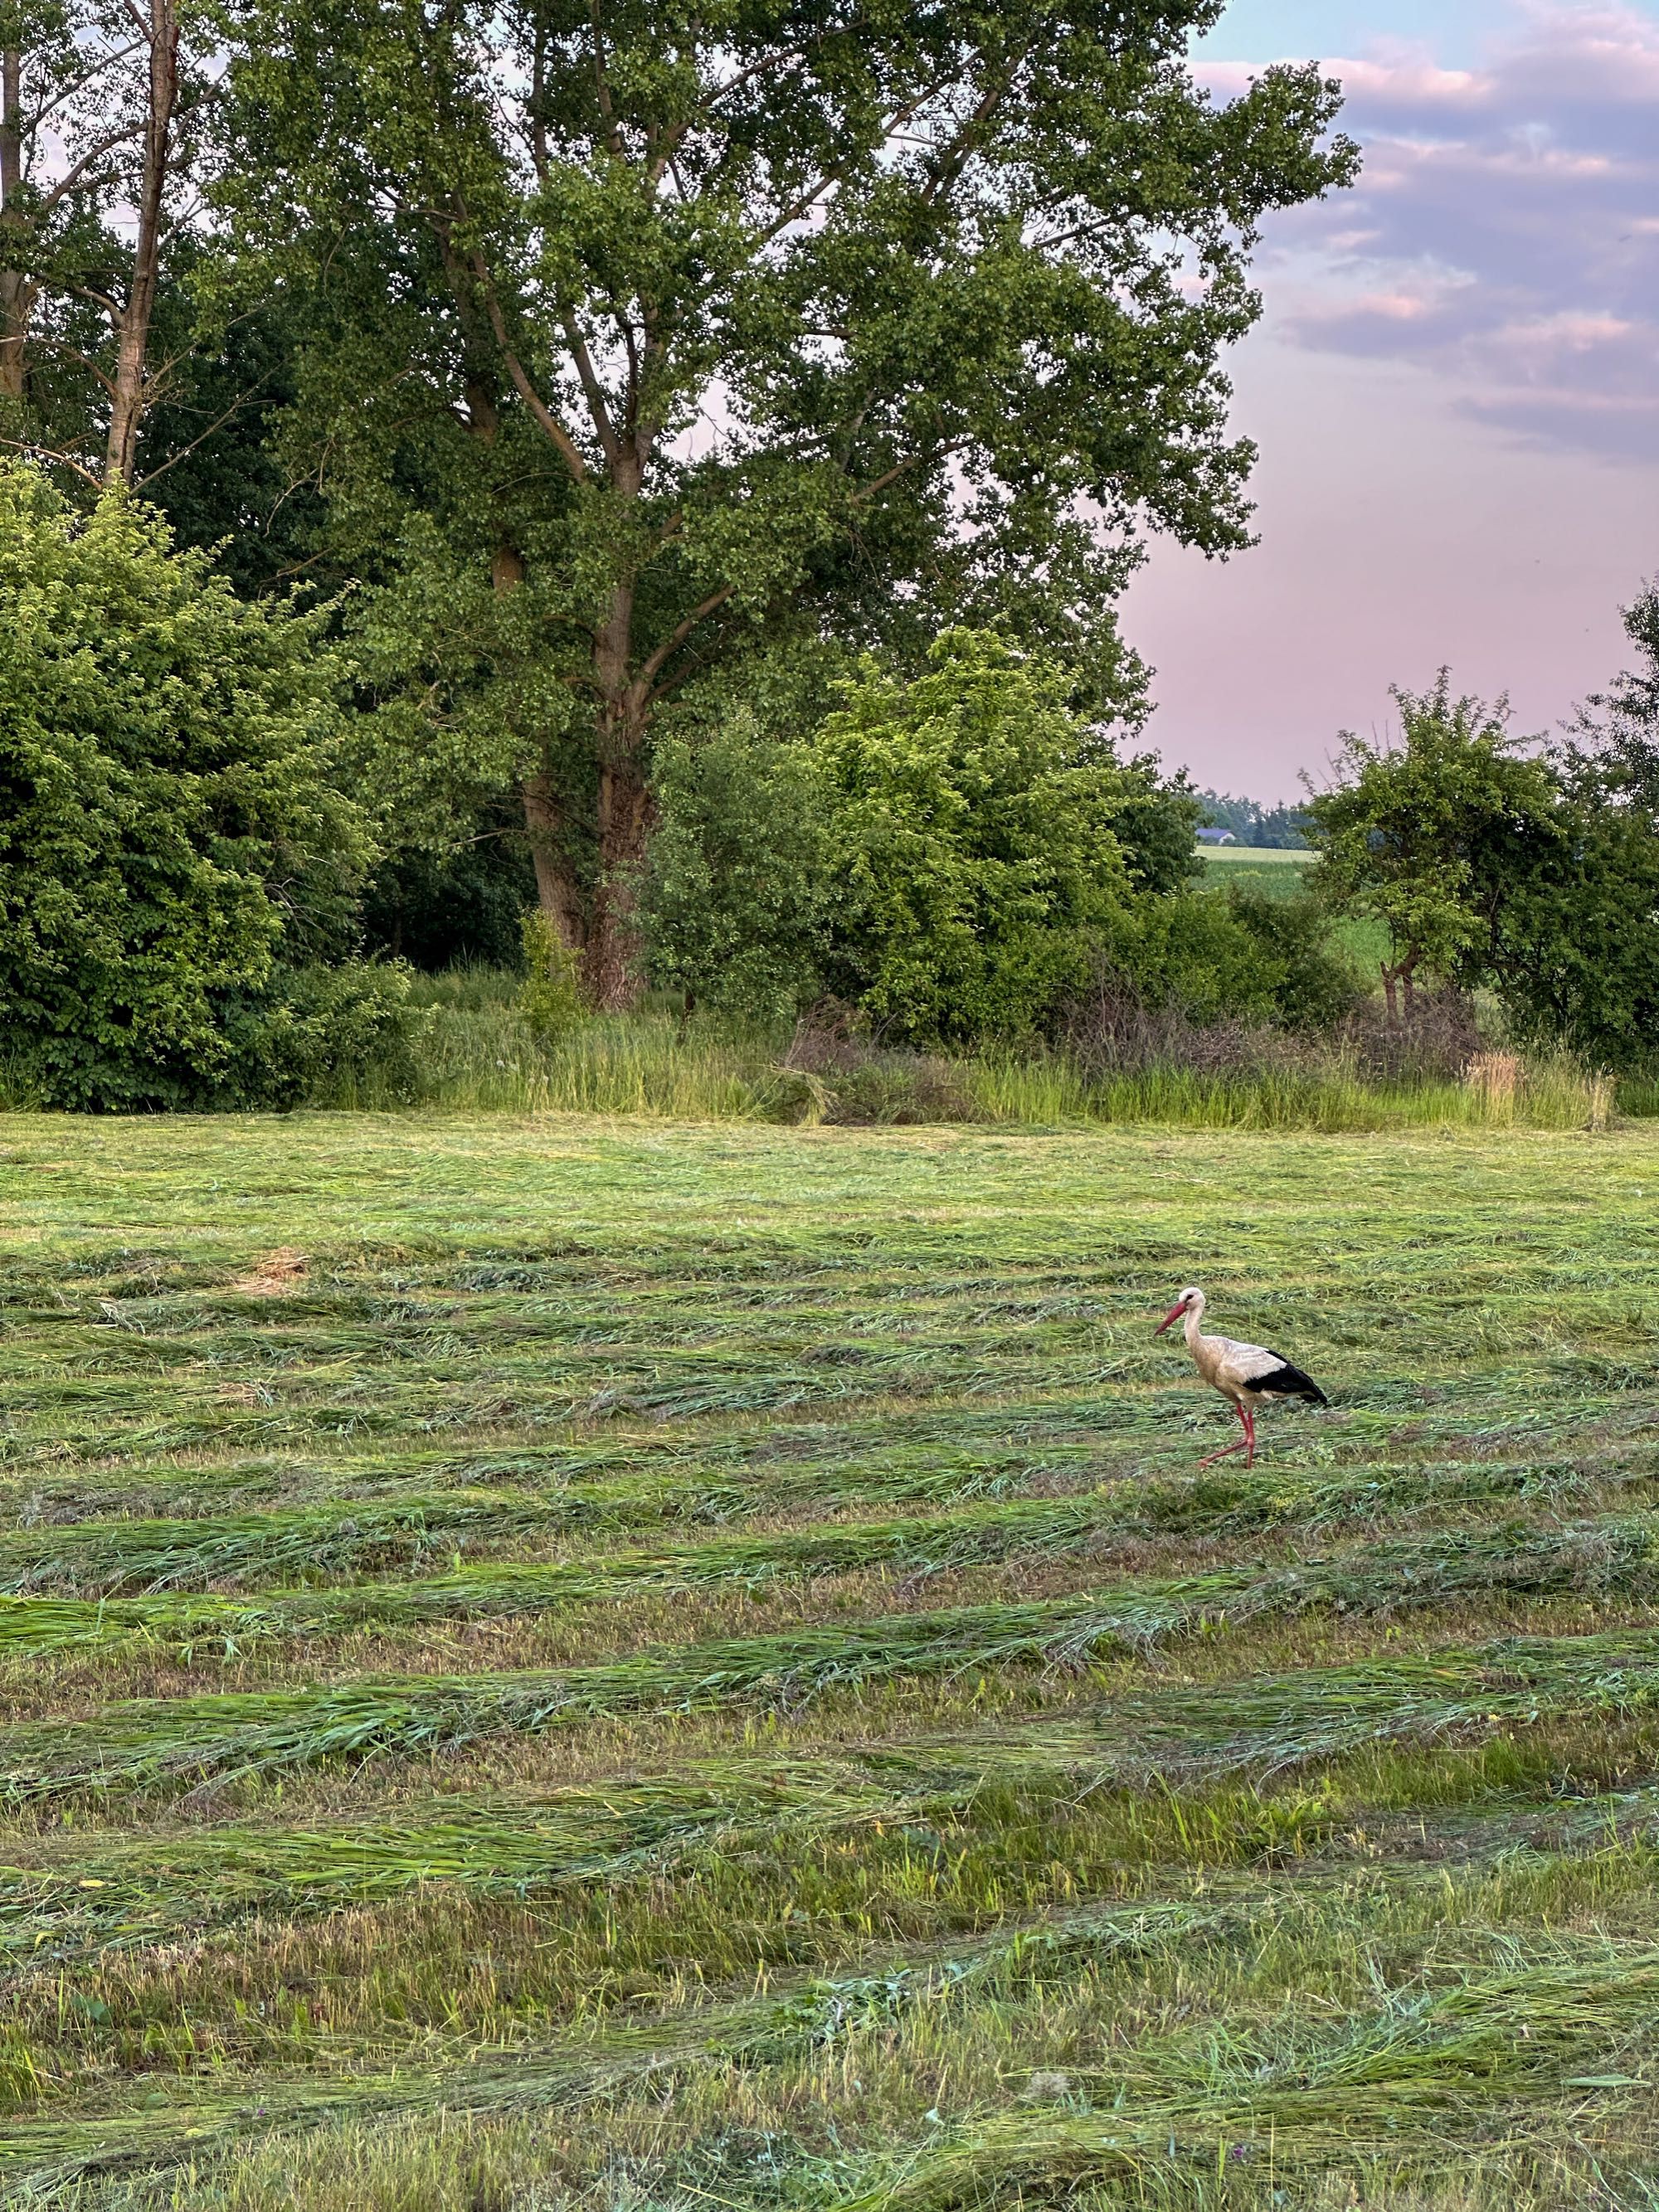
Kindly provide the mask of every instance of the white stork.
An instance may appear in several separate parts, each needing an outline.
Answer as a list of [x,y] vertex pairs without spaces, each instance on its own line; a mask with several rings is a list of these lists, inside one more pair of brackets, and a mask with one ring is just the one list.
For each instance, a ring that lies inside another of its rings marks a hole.
[[1330,1401],[1310,1377],[1281,1355],[1267,1348],[1200,1332],[1206,1300],[1201,1288],[1186,1287],[1154,1334],[1160,1335],[1184,1315],[1184,1337],[1202,1379],[1231,1401],[1243,1425],[1243,1438],[1200,1461],[1200,1468],[1241,1449],[1247,1449],[1247,1468],[1253,1465],[1255,1442],[1252,1402],[1270,1398],[1297,1398],[1323,1407]]

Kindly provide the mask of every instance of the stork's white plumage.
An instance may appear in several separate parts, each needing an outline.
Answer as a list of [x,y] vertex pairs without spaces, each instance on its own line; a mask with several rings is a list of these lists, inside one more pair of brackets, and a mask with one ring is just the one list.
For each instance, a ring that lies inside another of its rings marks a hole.
[[1200,1288],[1188,1286],[1153,1334],[1161,1334],[1184,1315],[1184,1339],[1201,1376],[1232,1403],[1244,1429],[1243,1439],[1201,1460],[1200,1468],[1243,1449],[1247,1451],[1247,1468],[1253,1464],[1255,1443],[1252,1404],[1263,1399],[1294,1397],[1323,1407],[1329,1403],[1321,1388],[1299,1368],[1267,1347],[1200,1333],[1206,1297]]

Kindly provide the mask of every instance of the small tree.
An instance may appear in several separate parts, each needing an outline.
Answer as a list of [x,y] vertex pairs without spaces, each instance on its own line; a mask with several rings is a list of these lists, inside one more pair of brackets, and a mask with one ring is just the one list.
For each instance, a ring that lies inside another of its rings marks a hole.
[[1659,831],[1659,579],[1654,580],[1623,612],[1624,628],[1637,656],[1637,664],[1617,677],[1604,693],[1592,695],[1578,715],[1575,730],[1582,743],[1582,755],[1594,763],[1602,782],[1642,808]]
[[830,945],[825,965],[830,987],[895,1034],[926,1042],[1028,1032],[1087,978],[1105,927],[1135,896],[1136,884],[1115,823],[1146,802],[1145,770],[1121,766],[1092,729],[1069,709],[1065,672],[1023,656],[994,635],[955,629],[934,643],[925,675],[906,685],[870,665],[820,732],[812,757],[826,823]]
[[1554,836],[1555,781],[1546,763],[1522,756],[1506,730],[1507,703],[1452,697],[1448,671],[1442,670],[1433,690],[1419,696],[1395,688],[1402,741],[1390,747],[1343,732],[1333,788],[1310,795],[1308,840],[1320,855],[1314,887],[1335,911],[1377,920],[1388,932],[1390,950],[1380,969],[1391,1020],[1410,1014],[1416,982],[1427,975],[1473,982],[1486,971],[1494,927],[1519,856],[1530,841]]
[[1492,976],[1516,1036],[1565,1043],[1597,1065],[1627,1072],[1653,1066],[1659,1030],[1659,582],[1647,586],[1623,616],[1637,662],[1588,702],[1574,726],[1575,741],[1558,750],[1553,760],[1560,792],[1557,836],[1512,874],[1492,944]]
[[769,739],[746,707],[702,737],[678,734],[659,744],[654,767],[659,820],[639,901],[653,981],[684,992],[688,1001],[768,1018],[787,1017],[817,991],[825,897],[823,823],[805,747]]
[[173,552],[163,526],[117,491],[83,522],[33,469],[0,465],[0,1017],[11,1074],[43,1104],[105,1108],[232,1101],[267,1085],[280,1019],[278,963],[337,953],[352,937],[352,888],[369,845],[362,817],[328,782],[336,711],[314,620],[281,603],[240,604],[202,556]]

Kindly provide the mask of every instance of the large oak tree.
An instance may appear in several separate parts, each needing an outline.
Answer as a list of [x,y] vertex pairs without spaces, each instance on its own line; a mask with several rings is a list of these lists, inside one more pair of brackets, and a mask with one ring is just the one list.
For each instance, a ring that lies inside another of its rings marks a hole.
[[760,645],[797,633],[878,637],[896,619],[923,626],[1017,599],[1078,622],[1101,610],[1132,533],[1148,526],[1213,552],[1246,543],[1249,445],[1229,437],[1221,354],[1259,312],[1246,269],[1261,216],[1345,181],[1355,151],[1330,133],[1339,94],[1314,68],[1269,70],[1239,99],[1215,101],[1194,82],[1184,57],[1222,0],[241,0],[234,82],[237,227],[317,303],[295,451],[332,501],[339,541],[398,580],[370,626],[394,665],[400,639],[419,680],[401,702],[413,786],[422,757],[511,769],[520,790],[544,906],[584,957],[599,1000],[621,1004],[635,987],[631,888],[649,825],[649,732],[665,702]]

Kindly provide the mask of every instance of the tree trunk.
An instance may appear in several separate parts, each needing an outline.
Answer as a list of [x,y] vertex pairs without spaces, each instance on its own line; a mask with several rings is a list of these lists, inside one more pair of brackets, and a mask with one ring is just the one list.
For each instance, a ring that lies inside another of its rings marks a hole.
[[595,638],[594,663],[599,687],[598,878],[587,951],[589,983],[596,1006],[620,1011],[636,1005],[642,988],[635,911],[637,873],[644,860],[650,801],[643,770],[647,689],[631,671],[633,589],[630,582],[617,586],[608,618]]
[[588,948],[589,980],[596,1004],[604,1008],[625,1009],[636,1005],[643,989],[636,912],[636,878],[644,860],[650,820],[650,799],[643,772],[642,743],[600,767],[599,848],[599,877]]
[[1399,1018],[1397,994],[1398,971],[1385,961],[1380,963],[1381,976],[1384,990],[1388,1020],[1390,1026],[1397,1025]]
[[[536,878],[538,906],[550,921],[562,945],[581,953],[587,938],[587,917],[580,884],[569,867],[562,835],[565,817],[546,767],[525,778],[519,789]],[[491,583],[496,594],[510,593],[522,583],[526,572],[524,559],[515,546],[503,539],[491,557]],[[495,435],[493,403],[487,393],[470,390],[470,398],[478,433],[490,442]]]
[[581,953],[587,941],[587,919],[580,888],[569,867],[562,837],[562,814],[546,770],[525,780],[520,789],[536,878],[538,906],[550,918],[563,945]]
[[29,222],[21,204],[22,165],[21,52],[15,47],[0,52],[0,402],[21,402],[26,395],[26,343],[36,289],[21,265]]
[[135,472],[138,437],[148,402],[146,368],[149,331],[159,276],[165,191],[173,155],[172,132],[179,86],[179,32],[175,0],[150,0],[149,21],[149,90],[131,279],[117,330],[117,352],[105,473],[106,485],[131,484]]

